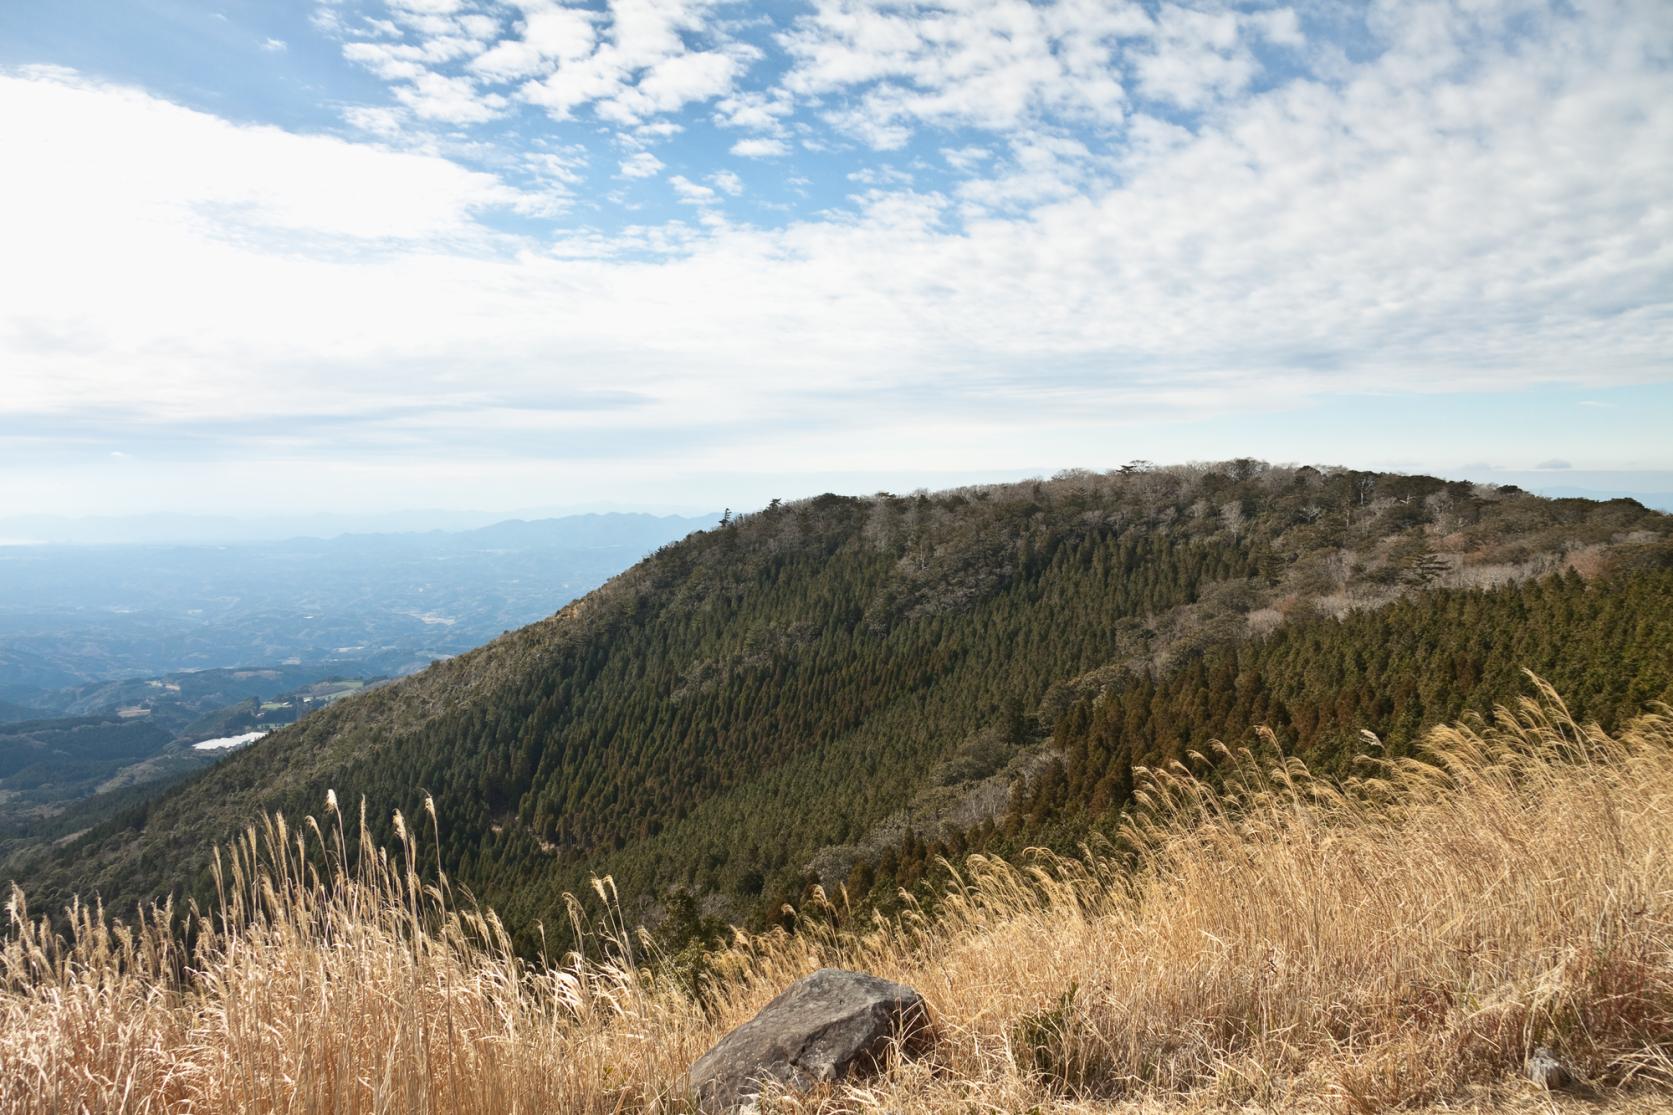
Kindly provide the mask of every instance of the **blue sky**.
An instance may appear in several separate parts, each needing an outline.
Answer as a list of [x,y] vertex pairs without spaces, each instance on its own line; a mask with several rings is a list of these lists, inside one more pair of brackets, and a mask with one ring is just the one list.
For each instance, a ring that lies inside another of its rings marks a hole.
[[708,508],[830,488],[861,490],[1119,464],[1241,455],[1490,476],[1537,469],[1673,491],[1673,12],[1664,2],[1129,3],[1124,0],[824,0],[758,4],[712,0],[341,0],[289,3],[15,0],[0,9],[0,244],[0,513],[618,505]]

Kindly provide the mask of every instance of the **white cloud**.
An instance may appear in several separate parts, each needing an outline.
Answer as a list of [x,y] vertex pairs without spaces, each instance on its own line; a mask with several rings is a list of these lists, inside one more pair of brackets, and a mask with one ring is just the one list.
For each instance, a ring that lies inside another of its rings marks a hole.
[[587,158],[584,148],[572,146],[559,151],[539,151],[526,153],[523,157],[523,165],[538,177],[552,181],[567,184],[575,184],[581,181],[581,168],[586,164]]
[[682,203],[698,205],[707,205],[715,203],[718,199],[717,193],[714,188],[693,182],[683,176],[675,175],[669,177],[669,183],[679,197]]
[[624,177],[634,179],[645,178],[655,176],[664,166],[663,162],[650,152],[637,152],[620,163],[619,174]]
[[366,106],[350,106],[343,110],[344,121],[351,127],[368,133],[387,141],[399,140],[406,132],[406,115],[402,109]]
[[1098,167],[1108,164],[1110,160],[1096,159],[1083,142],[1069,137],[1044,134],[1031,134],[1012,140],[1008,159],[994,166],[988,176],[970,178],[958,185],[955,192],[969,208],[968,216],[978,216],[990,209],[1029,208],[1090,192]]
[[511,35],[491,44],[467,64],[475,76],[489,82],[517,85],[517,95],[561,121],[590,106],[602,119],[624,126],[639,125],[694,103],[725,97],[760,51],[747,43],[728,41],[708,19],[717,0],[611,0],[601,12],[549,2],[520,2],[525,14]]
[[[493,178],[445,161],[327,137],[295,135],[275,128],[239,126],[125,89],[27,74],[0,78],[0,130],[7,152],[31,173],[0,176],[0,232],[12,264],[0,273],[0,361],[8,370],[0,411],[77,405],[73,400],[105,390],[146,412],[191,413],[198,395],[208,410],[231,413],[238,393],[273,398],[283,390],[260,382],[294,360],[321,367],[352,333],[353,305],[365,300],[333,281],[342,305],[334,311],[304,291],[315,279],[335,273],[346,280],[360,258],[384,258],[401,243],[488,248],[493,239],[475,219],[485,209],[516,205],[522,196]],[[300,318],[275,309],[297,295],[308,304]],[[226,362],[216,377],[203,361]]]
[[473,59],[468,66],[472,72],[488,80],[506,82],[529,77],[545,70],[545,60],[538,48],[524,41],[506,40],[498,43]]
[[1261,69],[1251,45],[1257,39],[1272,47],[1297,48],[1306,43],[1297,14],[1289,8],[1248,10],[1210,3],[1188,7],[1165,2],[1153,14],[1135,0],[974,0],[953,6],[931,0],[813,0],[813,10],[780,37],[794,64],[784,86],[795,95],[843,99],[825,113],[833,124],[880,151],[901,148],[924,125],[1013,132],[1043,117],[1104,127],[1120,126],[1132,108],[1133,96],[1186,109],[1199,109],[1246,89]]
[[1268,42],[1274,45],[1301,49],[1308,42],[1302,30],[1298,15],[1293,8],[1282,8],[1275,10],[1245,14],[1243,18],[1246,25],[1254,29]]
[[[61,74],[0,75],[5,108],[0,127],[8,151],[32,173],[0,176],[11,228],[50,218],[56,232],[86,221],[90,237],[129,227],[134,234],[209,229],[224,221],[243,228],[372,241],[461,236],[477,228],[472,212],[515,202],[519,194],[490,175],[468,171],[444,159],[408,154],[325,136],[300,135],[269,127],[240,126],[126,88],[100,84]],[[52,241],[30,234],[27,242],[44,252]],[[130,239],[118,234],[113,250]]]
[[613,96],[603,101],[597,110],[601,118],[630,125],[653,116],[677,111],[689,103],[711,99],[728,91],[743,64],[739,55],[710,51],[680,53],[664,58],[648,68],[635,84],[625,85]]
[[1259,66],[1245,39],[1242,19],[1231,11],[1211,12],[1184,8],[1169,4],[1160,9],[1150,50],[1138,54],[1135,63],[1138,89],[1146,98],[1186,109],[1198,109],[1216,99],[1243,91],[1256,76]]
[[483,42],[493,38],[500,32],[500,21],[493,16],[481,13],[471,13],[459,16],[456,22],[457,28],[467,37],[474,41]]
[[586,149],[579,145],[548,145],[547,149],[527,151],[520,157],[518,169],[529,179],[524,195],[514,206],[518,212],[535,217],[555,218],[571,210],[575,200],[577,186],[584,180],[584,171],[590,161]]
[[[505,95],[480,89],[470,76],[444,73],[439,67],[480,53],[484,44],[464,34],[461,22],[401,9],[407,19],[440,20],[431,35],[416,43],[378,39],[349,41],[343,45],[343,55],[390,83],[394,98],[419,120],[468,125],[484,123],[503,114],[509,103]],[[395,140],[404,126],[404,119],[377,106],[352,106],[344,113],[349,122]]]
[[281,53],[287,51],[288,45],[285,41],[275,38],[270,37],[265,39],[261,44],[261,48],[264,52],[273,53]]
[[509,81],[529,77],[546,72],[560,64],[583,58],[593,51],[597,39],[592,13],[582,10],[558,7],[530,11],[521,26],[521,38],[502,40],[470,62],[471,69],[483,77],[500,81]]
[[500,94],[482,92],[467,78],[424,72],[408,84],[398,85],[394,88],[395,97],[421,118],[460,124],[481,123],[502,114],[508,103]]
[[428,71],[417,59],[419,50],[402,45],[376,42],[352,42],[344,44],[343,53],[346,58],[362,65],[381,78],[390,81],[412,80]]
[[774,89],[766,91],[738,91],[716,101],[715,121],[723,126],[762,132],[777,132],[782,126],[783,120],[794,112],[794,100],[786,90]]
[[463,5],[461,0],[390,0],[390,7],[399,11],[428,15],[446,15],[459,11]]
[[635,124],[629,133],[625,133],[619,137],[623,142],[643,144],[647,145],[668,139],[683,132],[684,127],[668,119]]
[[719,171],[709,176],[708,180],[718,189],[727,194],[733,196],[741,195],[744,190],[743,182],[737,174],[731,171]]
[[974,170],[981,164],[992,157],[992,152],[987,148],[974,145],[969,145],[959,148],[942,148],[940,153],[950,166],[961,172],[969,172]]
[[879,149],[901,147],[919,124],[1011,130],[1044,111],[1097,121],[1120,121],[1126,98],[1113,56],[1118,37],[1149,32],[1150,21],[1140,4],[1123,0],[1059,0],[1038,4],[1017,0],[976,0],[955,7],[922,0],[814,0],[812,11],[781,37],[795,64],[784,84],[800,97],[860,93],[848,106],[830,112],[831,121]]
[[584,57],[593,50],[598,40],[594,25],[596,17],[590,10],[561,7],[547,7],[529,11],[522,28],[523,41],[539,50],[543,57],[560,61],[568,61]]
[[[1514,18],[1515,40],[1466,20],[1435,31],[1398,26],[1390,49],[1329,82],[1304,80],[1226,100],[1188,128],[1124,106],[1120,150],[1056,131],[984,141],[990,198],[957,197],[918,166],[912,187],[883,181],[846,215],[804,214],[770,230],[701,222],[731,190],[678,159],[669,194],[694,201],[687,220],[548,244],[492,234],[480,215],[547,203],[438,156],[231,123],[129,90],[84,84],[58,72],[0,77],[0,144],[17,173],[1,174],[0,417],[81,414],[98,398],[125,433],[183,421],[228,455],[235,436],[271,455],[387,461],[392,491],[399,464],[444,460],[461,471],[561,452],[596,460],[636,452],[646,471],[751,469],[781,453],[831,465],[874,453],[875,468],[983,463],[1004,428],[1007,465],[1051,464],[1110,443],[1115,424],[1247,412],[1340,390],[1514,390],[1547,380],[1607,385],[1666,380],[1673,343],[1673,76],[1661,62],[1673,48],[1659,2]],[[543,176],[558,194],[576,185],[582,153],[555,145]],[[580,414],[564,402],[603,383],[635,401]],[[733,146],[744,157],[787,153],[784,138],[755,136]],[[1667,463],[1664,432],[1619,451]],[[1458,35],[1470,36],[1469,65],[1433,65]],[[921,438],[904,435],[927,396],[939,402]],[[1221,51],[1222,31],[1198,26],[1189,48]],[[622,162],[658,175],[662,160],[641,150]],[[1023,39],[1039,13],[1014,10]],[[849,37],[898,31],[887,19]],[[1089,19],[1121,12],[1088,0]],[[919,126],[918,104],[892,118]]]
[[623,87],[622,74],[606,60],[595,55],[565,66],[542,81],[530,81],[520,87],[519,96],[526,101],[544,108],[556,119],[565,120],[571,117],[576,109],[596,101],[616,95]]
[[866,166],[847,175],[848,180],[864,185],[881,189],[893,186],[912,186],[914,179],[911,173],[892,166]]
[[766,158],[783,156],[788,153],[788,146],[781,140],[770,138],[757,137],[740,140],[731,146],[730,153],[735,156],[750,158]]

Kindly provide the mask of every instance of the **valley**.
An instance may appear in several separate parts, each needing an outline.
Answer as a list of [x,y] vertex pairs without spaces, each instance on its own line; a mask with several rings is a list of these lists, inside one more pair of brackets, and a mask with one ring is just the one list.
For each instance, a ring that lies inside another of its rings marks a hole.
[[226,756],[231,747],[203,748],[199,744],[285,726],[343,697],[422,668],[547,614],[655,548],[713,519],[614,514],[494,523],[461,531],[304,538],[236,544],[54,545],[0,547],[0,848],[14,841],[52,840],[83,829],[121,803],[138,802]]
[[717,518],[613,514],[498,523],[468,530],[345,535],[227,544],[36,545],[0,547],[0,712],[16,719],[29,710],[68,711],[60,692],[103,681],[150,677],[190,670],[291,666],[328,667],[352,677],[399,676],[546,615],[656,548],[710,523]]

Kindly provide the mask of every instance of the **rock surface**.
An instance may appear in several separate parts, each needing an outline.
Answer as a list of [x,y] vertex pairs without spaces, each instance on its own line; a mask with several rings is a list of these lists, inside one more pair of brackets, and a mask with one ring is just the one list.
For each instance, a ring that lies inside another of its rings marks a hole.
[[1541,1046],[1536,1048],[1526,1062],[1525,1070],[1529,1079],[1548,1090],[1558,1090],[1570,1087],[1574,1082],[1574,1075],[1571,1069],[1549,1048]]
[[743,1110],[768,1084],[799,1091],[818,1083],[848,1080],[875,1072],[894,1047],[916,1052],[930,1042],[928,1016],[921,997],[913,989],[864,973],[824,968],[792,984],[749,1021],[730,1033],[693,1064],[688,1080],[703,1112],[716,1115]]

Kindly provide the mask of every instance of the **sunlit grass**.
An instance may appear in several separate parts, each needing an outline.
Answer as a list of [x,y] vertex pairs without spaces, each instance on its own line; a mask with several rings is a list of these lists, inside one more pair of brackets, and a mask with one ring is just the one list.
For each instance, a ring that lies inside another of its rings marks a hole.
[[1574,723],[1545,689],[1495,721],[1434,730],[1424,763],[1368,760],[1359,778],[1330,783],[1272,755],[1217,753],[1202,768],[1153,772],[1119,844],[1072,860],[1040,854],[1020,867],[978,857],[958,866],[934,914],[862,923],[807,914],[799,934],[740,935],[695,998],[669,977],[652,941],[621,922],[607,881],[573,913],[587,952],[531,962],[516,956],[503,925],[451,888],[434,857],[433,815],[397,822],[398,845],[381,850],[330,801],[317,822],[267,818],[221,855],[214,911],[155,909],[124,925],[96,907],[73,909],[69,933],[57,937],[14,896],[0,967],[0,1112],[668,1112],[685,1110],[680,1076],[690,1061],[794,978],[825,964],[861,968],[916,986],[928,999],[942,1041],[934,1053],[863,1086],[777,1101],[785,1111],[1005,1112],[1224,1107],[1366,1111],[1439,1103],[1473,1111],[1548,1103],[1517,1075],[1533,1045],[1554,1046],[1609,1103],[1646,1110],[1665,1107],[1673,1067],[1673,710],[1662,709],[1611,735]]

